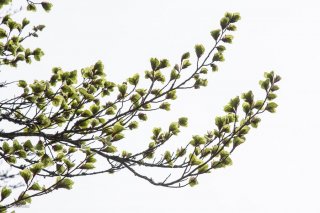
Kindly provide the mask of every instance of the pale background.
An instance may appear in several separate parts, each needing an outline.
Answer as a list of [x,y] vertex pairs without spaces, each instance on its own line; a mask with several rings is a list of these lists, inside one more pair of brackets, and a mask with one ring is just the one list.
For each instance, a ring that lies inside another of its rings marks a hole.
[[278,113],[265,115],[259,129],[251,132],[246,143],[233,154],[234,165],[200,177],[198,186],[194,188],[170,189],[153,186],[124,171],[113,175],[103,175],[77,179],[73,191],[60,190],[49,195],[34,199],[30,208],[16,209],[21,213],[52,212],[177,212],[258,213],[298,213],[302,212],[315,213],[320,212],[319,193],[320,188],[319,155],[319,138],[316,134],[319,130],[319,89],[320,6],[317,0],[293,1],[270,0],[266,1],[227,1],[203,0],[191,1],[167,0],[157,1],[153,0],[85,1],[70,0],[66,1],[55,0],[52,13],[46,14],[41,12],[31,16],[34,23],[44,23],[47,27],[38,39],[33,40],[29,45],[42,47],[46,54],[41,62],[10,72],[1,72],[2,78],[7,79],[25,78],[29,80],[49,78],[52,66],[61,66],[67,71],[91,65],[100,59],[104,62],[109,78],[119,83],[136,72],[143,73],[149,66],[149,57],[167,57],[172,64],[178,61],[182,53],[193,50],[194,43],[202,43],[207,46],[212,42],[209,32],[219,26],[219,21],[225,11],[240,12],[242,16],[234,42],[227,50],[225,62],[220,65],[220,72],[209,75],[209,86],[196,92],[184,91],[173,104],[171,113],[159,112],[151,116],[147,124],[143,125],[137,133],[130,136],[128,143],[149,144],[150,130],[153,126],[166,126],[172,121],[182,116],[188,116],[190,125],[181,135],[177,143],[182,143],[194,134],[202,134],[214,127],[214,117],[222,112],[222,107],[232,97],[250,89],[259,91],[258,81],[262,78],[264,71],[274,70],[283,77],[280,87]]

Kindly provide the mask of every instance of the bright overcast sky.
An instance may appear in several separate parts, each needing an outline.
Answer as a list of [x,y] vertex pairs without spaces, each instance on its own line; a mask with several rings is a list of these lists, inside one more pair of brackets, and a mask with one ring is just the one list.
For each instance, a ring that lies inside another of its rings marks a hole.
[[2,72],[3,78],[47,79],[50,75],[50,71],[53,66],[60,66],[67,70],[77,69],[91,65],[100,59],[104,62],[108,77],[119,83],[136,72],[143,73],[149,66],[149,57],[168,58],[172,64],[178,62],[182,53],[193,50],[194,44],[202,43],[208,46],[212,42],[209,32],[219,26],[219,20],[226,11],[240,12],[242,16],[233,44],[227,47],[226,61],[220,65],[220,72],[209,75],[209,86],[198,91],[180,93],[178,100],[174,102],[170,113],[158,112],[151,116],[147,124],[127,139],[127,143],[135,143],[137,146],[150,143],[151,128],[155,126],[166,126],[171,122],[182,116],[189,116],[189,126],[174,143],[184,143],[194,134],[202,134],[214,128],[214,117],[222,112],[222,108],[230,98],[250,89],[260,92],[258,82],[263,76],[263,72],[273,70],[282,76],[278,100],[279,106],[277,114],[265,114],[260,127],[251,131],[246,143],[237,149],[233,156],[233,166],[204,175],[199,178],[200,184],[195,188],[169,189],[153,186],[124,171],[111,175],[107,174],[76,179],[74,189],[70,191],[60,190],[43,197],[35,198],[29,208],[17,209],[17,212],[29,213],[42,212],[122,212],[158,213],[169,212],[264,213],[320,213],[319,195],[320,191],[319,153],[320,141],[314,134],[319,130],[319,88],[320,34],[319,25],[320,21],[319,4],[317,0],[291,1],[270,0],[266,1],[231,1],[199,0],[195,1],[161,0],[137,0],[101,1],[57,0],[51,13],[38,13],[33,16],[33,23],[44,23],[47,27],[38,39],[33,40],[29,45],[42,47],[46,54],[41,62],[10,72]]

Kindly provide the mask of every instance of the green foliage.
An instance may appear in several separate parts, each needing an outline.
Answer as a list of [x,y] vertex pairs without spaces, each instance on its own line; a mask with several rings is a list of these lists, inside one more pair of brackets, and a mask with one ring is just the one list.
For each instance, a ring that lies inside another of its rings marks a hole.
[[43,9],[47,12],[49,12],[51,9],[53,5],[49,2],[41,2],[41,5]]
[[35,183],[30,186],[30,190],[39,191],[43,190],[42,189],[42,187],[38,184],[40,183]]
[[186,117],[182,117],[178,119],[180,120],[178,122],[180,126],[187,127],[188,125],[188,118]]
[[32,177],[33,176],[31,171],[29,169],[25,169],[20,171],[20,175],[24,180],[27,185],[28,183]]
[[189,180],[189,183],[188,184],[192,187],[193,187],[198,184],[197,178],[193,177],[192,176]]
[[10,188],[4,187],[1,189],[1,201],[5,199],[10,196],[10,195],[12,192],[12,190]]
[[9,4],[13,1],[11,0],[0,0],[0,9],[4,6]]
[[203,55],[205,51],[205,47],[201,44],[197,44],[196,46],[195,44],[195,51],[198,58],[199,58]]
[[181,62],[189,58],[190,57],[190,53],[188,52],[187,52],[183,54],[181,58]]
[[216,29],[216,30],[211,31],[211,35],[214,39],[216,42],[220,36],[221,30],[220,29]]
[[[266,96],[257,101],[251,90],[233,98],[223,107],[224,113],[214,119],[214,128],[204,134],[193,135],[187,142],[180,141],[176,151],[163,149],[171,139],[180,133],[180,127],[188,127],[188,117],[181,117],[164,128],[157,127],[152,130],[151,141],[136,141],[127,136],[127,132],[136,129],[141,121],[147,121],[149,114],[157,110],[169,111],[179,92],[186,89],[199,89],[208,85],[209,68],[215,73],[218,69],[218,62],[224,61],[224,54],[228,43],[232,43],[233,37],[232,33],[237,29],[235,24],[240,18],[239,13],[226,13],[220,21],[220,29],[212,30],[210,36],[214,39],[212,49],[207,49],[201,44],[194,45],[193,58],[190,52],[185,52],[174,66],[171,66],[168,59],[150,58],[151,69],[145,71],[143,80],[137,72],[120,84],[111,81],[106,76],[103,63],[99,61],[90,66],[78,70],[66,71],[59,67],[53,67],[50,80],[37,80],[30,82],[18,80],[17,85],[22,93],[10,99],[0,101],[1,120],[9,122],[19,127],[16,131],[8,130],[6,126],[0,133],[1,144],[0,153],[5,163],[12,167],[24,183],[23,189],[19,196],[13,199],[12,203],[1,204],[0,210],[12,205],[30,203],[32,197],[48,193],[60,188],[71,189],[73,184],[72,178],[76,176],[88,176],[100,173],[112,173],[125,169],[153,184],[169,187],[197,186],[199,175],[232,165],[231,153],[239,146],[245,142],[247,134],[261,122],[261,114],[265,112],[275,112],[277,105],[275,101],[277,97],[276,92],[280,87],[276,84],[282,79],[273,72],[266,72],[260,84]],[[0,66],[16,66],[21,62],[29,63],[40,60],[45,53],[39,48],[31,49],[23,47],[24,40],[30,37],[37,37],[39,32],[44,29],[44,25],[35,26],[30,30],[30,21],[26,18],[19,22],[14,21],[10,16],[5,16],[0,27]],[[173,171],[182,170],[181,178],[176,179],[170,176],[161,181],[153,179],[151,174],[143,174],[136,170],[136,166],[149,167]],[[28,0],[27,10],[36,11],[39,7],[48,12],[53,6],[48,2],[34,3]],[[121,147],[126,143],[135,143],[142,148],[135,153]],[[1,202],[11,194],[9,187],[2,187]],[[96,168],[96,162],[104,160],[103,168]],[[9,1],[0,1],[0,8],[11,2]],[[56,178],[52,183],[51,178]],[[195,64],[192,59],[196,58]],[[27,37],[22,34],[27,33]]]
[[81,164],[80,169],[89,170],[96,168],[95,167],[93,163],[86,163],[82,165]]
[[58,177],[56,181],[56,184],[55,188],[57,189],[61,188],[68,189],[68,190],[72,189],[72,187],[74,183],[70,178],[64,178]]

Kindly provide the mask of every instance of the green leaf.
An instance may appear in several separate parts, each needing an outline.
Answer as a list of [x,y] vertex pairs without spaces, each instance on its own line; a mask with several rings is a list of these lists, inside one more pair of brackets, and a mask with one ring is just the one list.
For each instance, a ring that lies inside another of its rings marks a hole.
[[122,85],[118,85],[118,90],[120,93],[122,97],[124,97],[126,93],[127,89],[127,85],[125,84],[120,84]]
[[153,71],[155,71],[159,68],[158,67],[160,64],[159,60],[156,58],[151,58],[150,61],[151,66]]
[[281,76],[277,75],[274,80],[274,83],[276,83],[280,81],[281,80]]
[[37,163],[33,165],[30,169],[30,170],[33,174],[34,175],[38,174],[44,167],[43,163]]
[[165,158],[166,162],[170,162],[172,157],[170,151],[166,151],[164,155],[164,160]]
[[[197,157],[195,154],[190,154],[189,157],[191,166],[192,165],[200,165],[204,162],[198,158]],[[197,154],[200,152],[196,153]]]
[[218,66],[215,64],[210,64],[212,71],[213,72],[219,71],[218,70]]
[[217,41],[220,35],[221,30],[219,29],[215,30],[214,30],[210,32],[211,36],[213,37],[215,41]]
[[251,108],[250,104],[248,102],[244,102],[242,106],[244,112],[247,114],[250,112]]
[[176,135],[180,132],[179,129],[179,123],[176,122],[172,122],[169,127],[169,132],[170,132],[175,135]]
[[190,57],[190,53],[188,52],[187,52],[183,54],[181,58],[181,61],[188,59]]
[[212,59],[212,62],[218,61],[221,62],[225,60],[223,54],[220,52],[216,52],[218,53],[215,53]]
[[189,184],[192,188],[193,187],[198,184],[197,178],[193,177],[192,176],[189,180]]
[[240,100],[239,96],[236,97],[230,100],[229,104],[235,109],[237,109],[239,105],[240,101]]
[[233,107],[229,104],[228,104],[224,107],[224,111],[228,113],[233,113],[234,111]]
[[16,154],[17,154],[20,159],[26,159],[27,155],[27,154],[24,150],[20,150],[15,153]]
[[30,22],[28,19],[24,18],[22,22],[22,28],[23,28],[29,24]]
[[128,82],[132,85],[136,86],[138,84],[140,76],[138,75],[140,74],[136,74],[134,75],[128,79]]
[[107,152],[108,153],[113,153],[117,152],[117,148],[114,146],[107,146],[103,151]]
[[153,135],[152,139],[155,140],[157,139],[160,134],[162,130],[161,128],[157,127],[155,129],[154,127],[152,131]]
[[200,71],[201,74],[207,74],[208,73],[208,69],[206,67],[202,67]]
[[3,187],[1,191],[1,201],[2,201],[8,197],[9,197],[12,191],[12,190],[6,187]]
[[41,2],[41,5],[46,12],[49,12],[51,9],[53,5],[49,2]]
[[6,158],[6,161],[11,164],[15,164],[17,160],[16,161],[16,157],[12,156],[10,156]]
[[250,129],[250,127],[248,126],[243,126],[239,131],[239,135],[243,136],[244,135],[248,133]]
[[241,18],[240,14],[238,13],[233,13],[231,18],[230,21],[232,23],[234,23],[240,20]]
[[148,146],[150,148],[148,149],[153,149],[156,145],[156,143],[154,142],[150,142]]
[[26,81],[22,80],[19,80],[18,85],[19,87],[26,88],[27,86],[27,85]]
[[233,36],[231,35],[225,35],[221,40],[226,43],[232,43],[233,39]]
[[193,137],[192,135],[192,140],[190,142],[191,145],[196,147],[197,146],[201,145],[206,143],[206,139],[205,138],[198,135],[194,135]]
[[169,91],[166,95],[166,99],[176,100],[175,99],[177,98],[176,91],[177,90],[171,90],[173,91]]
[[274,84],[271,88],[272,93],[273,92],[279,90],[279,86],[275,85]]
[[56,107],[60,106],[64,99],[62,96],[58,95],[56,95],[52,100],[52,105]]
[[91,111],[89,110],[84,110],[81,114],[82,117],[91,117],[93,115]]
[[182,69],[186,69],[188,67],[192,65],[190,61],[188,60],[184,60],[182,64]]
[[96,62],[93,68],[94,71],[96,71],[95,74],[101,76],[102,76],[104,72],[103,73],[104,67],[104,66],[102,62],[103,61],[100,61]]
[[23,149],[23,148],[20,144],[18,140],[14,139],[16,140],[13,140],[13,142],[12,147],[14,151],[17,151]]
[[29,169],[25,169],[20,171],[20,175],[24,180],[27,185],[29,181],[32,177],[33,176],[31,171]]
[[144,113],[139,113],[138,116],[139,119],[143,121],[146,121],[147,119],[147,115]]
[[74,163],[67,159],[64,159],[63,161],[66,165],[66,166],[68,169],[69,170],[75,166],[75,163]]
[[29,188],[30,190],[41,191],[42,189],[42,187],[38,184],[40,183],[36,183],[32,184],[33,185]]
[[238,28],[234,25],[232,24],[228,24],[230,25],[227,27],[227,30],[232,31],[236,31],[237,29]]
[[3,141],[2,147],[4,154],[6,154],[10,152],[10,145],[5,141],[4,143]]
[[138,122],[136,121],[132,121],[128,126],[128,127],[130,130],[138,128]]
[[70,190],[70,188],[71,190],[74,183],[71,179],[67,178],[65,178],[61,180],[61,178],[57,178],[56,188],[59,189],[57,188],[62,188]]
[[176,70],[177,69],[173,69],[171,72],[170,76],[170,80],[172,80],[179,79],[180,75],[179,74]]
[[95,104],[94,104],[90,106],[90,111],[94,114],[98,113],[100,109],[100,106]]
[[233,143],[235,147],[240,145],[241,144],[245,142],[245,140],[239,137],[235,137],[233,140]]
[[269,93],[267,97],[268,100],[272,100],[276,98],[277,96],[277,95],[273,93]]
[[220,45],[216,47],[219,52],[224,52],[226,50],[225,46],[221,45]]
[[261,81],[259,82],[262,89],[267,90],[268,90],[270,83],[270,79],[265,79],[267,80]]
[[121,132],[125,129],[121,123],[120,122],[116,122],[118,123],[114,124],[113,129],[113,134],[116,134]]
[[168,111],[170,111],[170,103],[168,102],[164,102],[158,107],[161,109]]
[[201,44],[197,44],[196,46],[195,44],[195,51],[198,58],[199,58],[203,55],[205,51],[205,47]]
[[265,110],[266,110],[272,113],[276,112],[276,109],[278,105],[274,102],[269,102],[266,107]]
[[208,173],[209,172],[209,168],[208,164],[204,164],[204,165],[198,168],[198,172],[201,173]]
[[92,163],[86,163],[82,165],[81,164],[80,169],[90,170],[95,168],[94,164]]
[[54,144],[56,145],[52,146],[52,149],[56,152],[64,150],[63,149],[63,145],[61,144]]
[[48,154],[44,154],[41,158],[41,160],[42,166],[46,167],[51,166],[54,164],[53,160],[51,158]]
[[264,103],[264,101],[263,100],[260,100],[256,101],[256,102],[254,106],[254,108],[259,110],[263,107]]
[[170,66],[169,60],[165,59],[163,59],[160,61],[159,68],[160,69],[166,68]]
[[115,134],[112,139],[112,142],[121,140],[122,139],[125,137],[124,134],[120,133],[116,134]]
[[0,29],[0,39],[8,37],[7,36],[7,34],[5,30],[1,28]]
[[217,116],[215,119],[215,124],[218,128],[220,130],[224,124],[224,122],[222,118],[222,117]]
[[225,166],[229,166],[233,164],[231,163],[233,163],[231,158],[230,157],[226,157],[226,159],[225,157],[221,163],[225,165]]
[[183,117],[179,118],[178,122],[180,126],[187,127],[188,125],[188,118],[186,117]]
[[229,18],[225,17],[223,17],[220,21],[220,25],[223,31],[228,25],[229,23]]
[[95,163],[97,161],[95,157],[93,155],[89,157],[88,157],[86,161],[88,162],[86,163]]
[[246,93],[243,93],[241,96],[241,98],[250,104],[252,104],[254,99],[254,96],[251,90]]
[[35,5],[31,3],[32,4],[28,4],[27,9],[29,11],[35,12],[37,9]]
[[251,125],[253,128],[257,128],[258,127],[258,123],[262,120],[260,118],[256,117],[255,117],[251,119]]

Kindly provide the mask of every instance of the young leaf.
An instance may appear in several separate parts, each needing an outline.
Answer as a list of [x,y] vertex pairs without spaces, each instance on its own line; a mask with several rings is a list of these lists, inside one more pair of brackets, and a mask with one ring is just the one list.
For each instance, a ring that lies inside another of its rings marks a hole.
[[186,117],[183,117],[179,118],[178,122],[180,126],[187,127],[188,123],[188,118]]
[[53,5],[49,2],[41,2],[41,5],[46,12],[49,12],[51,9]]
[[57,190],[59,188],[69,189],[68,190],[72,189],[72,187],[74,183],[71,179],[67,178],[62,179],[62,180],[59,178],[57,178],[57,182],[56,186]]
[[203,45],[202,44],[199,44],[195,45],[195,51],[198,58],[200,58],[203,54],[205,51],[205,49]]
[[94,164],[92,163],[86,163],[82,165],[81,164],[80,169],[90,170],[95,168]]
[[227,17],[223,17],[220,21],[220,25],[223,31],[228,25],[229,23],[229,18]]
[[183,54],[181,58],[181,61],[188,59],[190,57],[190,53],[188,52],[187,52]]
[[31,171],[29,169],[25,169],[20,171],[20,175],[24,180],[27,185],[29,181],[32,177],[33,176]]
[[219,29],[211,31],[211,36],[215,39],[213,40],[217,41],[220,35],[221,30]]
[[29,188],[30,190],[41,191],[42,189],[42,187],[38,184],[40,183],[35,183]]
[[192,176],[189,180],[189,184],[192,188],[193,187],[198,184],[197,178],[193,177]]
[[2,201],[8,197],[9,197],[12,191],[12,190],[6,187],[3,187],[1,191],[1,201]]

